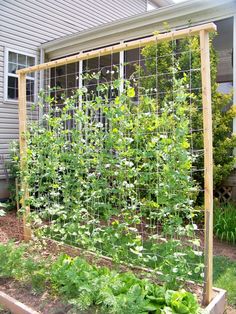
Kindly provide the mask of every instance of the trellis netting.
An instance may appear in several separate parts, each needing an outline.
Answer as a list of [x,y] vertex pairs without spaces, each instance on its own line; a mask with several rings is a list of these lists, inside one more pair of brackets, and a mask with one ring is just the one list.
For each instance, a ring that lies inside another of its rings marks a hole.
[[133,49],[118,51],[111,49],[106,54],[102,48],[92,57],[93,52],[89,52],[79,61],[60,63],[43,69],[44,89],[34,96],[35,101],[28,116],[26,138],[27,149],[23,164],[22,177],[30,194],[25,203],[31,207],[30,224],[36,234],[44,236],[112,258],[114,262],[146,267],[163,273],[162,279],[172,282],[179,278],[203,281],[203,221],[204,213],[203,198],[204,194],[203,179],[204,171],[203,118],[200,45],[198,36],[188,36],[183,39],[173,37],[169,40],[160,42],[156,40],[143,46],[142,41]]

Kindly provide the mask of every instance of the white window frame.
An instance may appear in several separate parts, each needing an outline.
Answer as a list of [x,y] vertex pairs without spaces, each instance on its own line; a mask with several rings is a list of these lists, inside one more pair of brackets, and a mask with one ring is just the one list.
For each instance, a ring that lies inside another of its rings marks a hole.
[[[27,51],[28,50],[13,49],[9,47],[5,47],[4,56],[4,102],[9,103],[18,103],[18,99],[12,99],[8,98],[8,78],[9,74],[8,70],[9,64],[9,52],[14,52],[12,53],[21,54],[30,57],[34,58],[35,62],[34,63],[35,66],[37,63],[37,54],[33,54]],[[34,77],[32,77],[26,76],[27,80],[31,80],[34,81],[34,98],[33,103],[35,100],[37,81],[36,72]],[[13,73],[10,76],[17,78],[18,78],[18,75]]]

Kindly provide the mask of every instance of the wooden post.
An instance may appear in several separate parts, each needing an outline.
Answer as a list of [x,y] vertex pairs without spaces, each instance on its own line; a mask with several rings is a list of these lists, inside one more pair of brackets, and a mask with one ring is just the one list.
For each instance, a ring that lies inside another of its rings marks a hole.
[[204,246],[205,260],[204,283],[203,303],[205,305],[209,304],[212,299],[213,268],[213,151],[212,128],[212,119],[211,96],[211,88],[210,65],[209,37],[209,33],[205,30],[200,30],[201,64],[202,92],[203,113],[204,145],[204,186],[205,192],[204,197],[205,219],[205,233]]
[[[26,74],[20,74],[18,80],[19,80],[18,84],[19,98],[19,134],[20,156],[20,162],[21,172],[24,173],[26,166],[26,161],[27,147],[25,135],[27,130],[27,115],[26,92]],[[24,239],[25,241],[29,241],[31,238],[31,229],[28,223],[28,217],[30,212],[30,208],[27,204],[27,200],[29,197],[28,186],[26,181],[23,175],[21,175],[21,189],[22,193],[21,204],[24,209],[23,217]]]

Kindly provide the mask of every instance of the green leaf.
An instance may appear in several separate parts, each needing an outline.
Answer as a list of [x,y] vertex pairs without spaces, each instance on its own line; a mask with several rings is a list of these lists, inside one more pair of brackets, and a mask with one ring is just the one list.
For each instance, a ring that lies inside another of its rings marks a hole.
[[135,89],[133,87],[129,87],[127,91],[127,96],[131,98],[134,97],[135,97]]

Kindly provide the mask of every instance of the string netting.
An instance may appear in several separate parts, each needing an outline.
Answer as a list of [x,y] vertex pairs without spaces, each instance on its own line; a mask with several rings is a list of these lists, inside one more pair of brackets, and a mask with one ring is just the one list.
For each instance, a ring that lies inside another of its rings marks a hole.
[[28,116],[27,151],[27,164],[26,177],[29,187],[32,226],[37,234],[112,258],[114,262],[149,268],[163,273],[163,280],[172,281],[178,278],[203,281],[203,197],[204,193],[203,184],[203,139],[201,82],[199,37],[188,37],[183,39],[152,43],[146,46],[107,55],[55,67],[44,71],[44,88],[36,96],[32,112],[38,111],[40,118],[36,120]]

